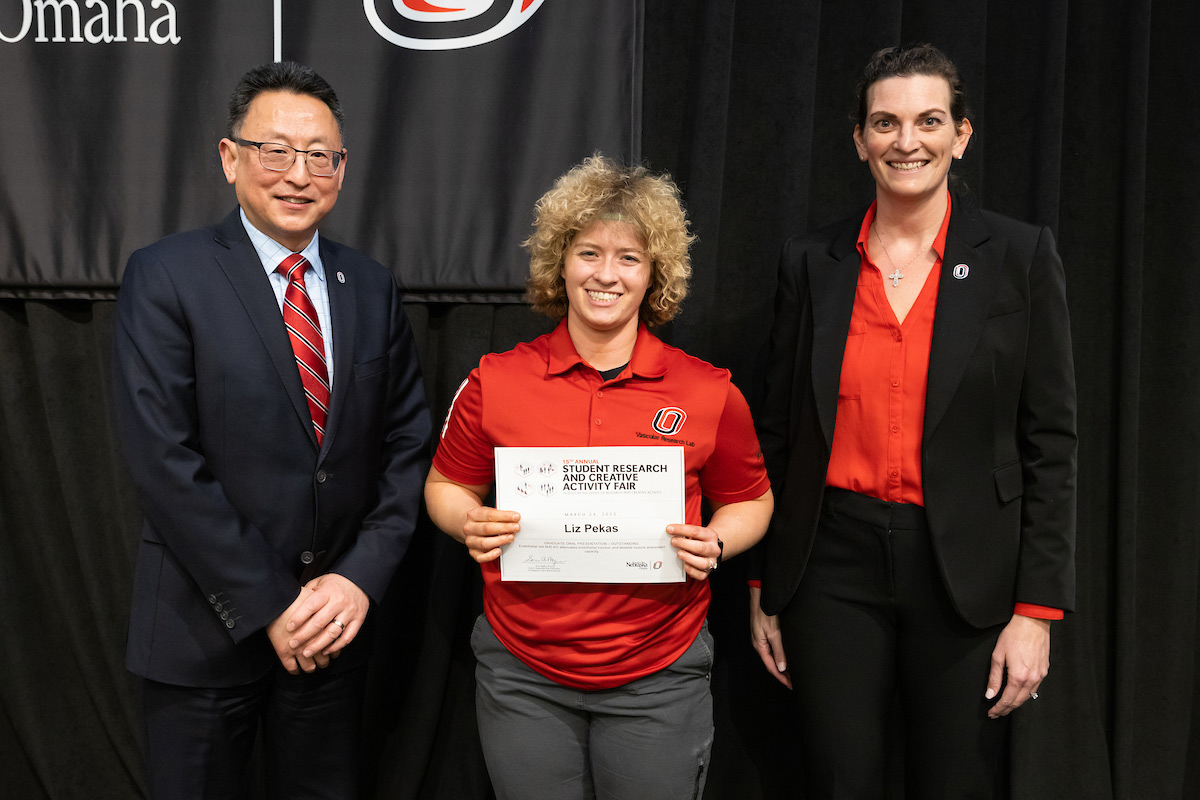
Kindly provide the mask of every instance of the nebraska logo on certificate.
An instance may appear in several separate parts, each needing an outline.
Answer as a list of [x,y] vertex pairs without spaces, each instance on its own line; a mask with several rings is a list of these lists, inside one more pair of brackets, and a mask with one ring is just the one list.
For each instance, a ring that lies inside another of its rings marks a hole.
[[620,447],[495,447],[496,507],[521,513],[520,532],[501,552],[501,580],[609,583],[665,583],[685,581],[685,573],[665,530],[666,525],[685,522],[683,448],[674,446],[632,446]]

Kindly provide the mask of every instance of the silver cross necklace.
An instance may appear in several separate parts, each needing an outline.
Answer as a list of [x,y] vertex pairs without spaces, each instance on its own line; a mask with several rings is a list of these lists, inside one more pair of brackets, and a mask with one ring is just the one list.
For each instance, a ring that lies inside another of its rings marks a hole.
[[885,278],[891,279],[893,288],[898,287],[899,281],[905,277],[902,271],[909,268],[917,259],[926,254],[932,245],[932,238],[926,246],[918,251],[903,267],[897,268],[895,261],[891,256],[886,244],[877,228],[875,228],[875,234],[883,248],[886,256],[894,268],[894,272]]

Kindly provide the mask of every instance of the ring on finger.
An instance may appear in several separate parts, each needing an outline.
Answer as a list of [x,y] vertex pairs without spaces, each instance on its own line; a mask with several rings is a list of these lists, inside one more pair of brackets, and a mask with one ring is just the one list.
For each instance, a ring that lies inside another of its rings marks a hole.
[[1030,694],[1030,699],[1033,700],[1037,700],[1039,696],[1038,692],[1034,691],[1033,690]]
[[706,572],[710,573],[714,571],[718,568],[718,563],[716,559],[710,558],[709,561],[709,565]]
[[338,625],[339,629],[335,637],[343,632],[346,626],[339,620],[335,618],[330,623]]

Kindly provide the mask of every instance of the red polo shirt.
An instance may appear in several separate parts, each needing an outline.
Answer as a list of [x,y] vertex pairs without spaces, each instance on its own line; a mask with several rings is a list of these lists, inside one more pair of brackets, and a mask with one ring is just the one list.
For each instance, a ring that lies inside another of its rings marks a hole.
[[[701,495],[724,504],[756,499],[767,491],[769,484],[747,403],[730,380],[730,373],[668,346],[640,326],[631,362],[616,378],[606,381],[577,354],[564,321],[551,333],[506,353],[486,355],[457,392],[443,428],[433,466],[450,479],[468,485],[492,484],[494,477],[494,446],[542,446],[683,445],[685,457],[685,523],[701,524]],[[711,599],[707,580],[671,584],[586,584],[501,581],[497,562],[482,565],[485,612],[499,640],[530,668],[561,684],[589,690],[619,686],[662,669],[677,659],[698,635]],[[656,416],[666,409],[672,430],[666,433],[656,428]]]
[[[868,236],[877,208],[873,202],[864,217],[857,243],[861,259],[857,287],[840,379],[837,415],[826,484],[891,502],[924,505],[921,456],[928,369],[939,284],[951,208],[949,194],[945,215],[932,245],[938,257],[913,305],[902,323],[898,321],[885,294],[884,277],[868,252]],[[1027,616],[1049,619],[1062,619],[1062,610],[1017,602],[1014,612]]]

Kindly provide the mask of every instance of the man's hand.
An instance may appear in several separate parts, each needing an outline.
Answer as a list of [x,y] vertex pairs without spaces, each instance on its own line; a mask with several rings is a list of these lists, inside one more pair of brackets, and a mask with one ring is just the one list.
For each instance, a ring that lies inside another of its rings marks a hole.
[[288,672],[294,675],[304,672],[312,672],[319,668],[323,668],[329,664],[329,657],[317,653],[315,657],[305,656],[290,645],[291,636],[287,629],[287,622],[291,616],[296,613],[312,592],[307,588],[301,588],[295,600],[284,612],[267,626],[266,633],[281,663]]
[[985,697],[992,700],[999,692],[1003,681],[1004,689],[999,701],[988,712],[988,716],[994,719],[1007,715],[1023,704],[1034,694],[1048,673],[1050,648],[1050,621],[1015,614],[1000,635],[992,656],[991,665]]
[[325,664],[317,663],[323,667],[357,636],[369,610],[369,597],[348,578],[335,573],[328,573],[310,581],[303,589],[307,594],[300,603],[296,603],[284,614],[289,648],[304,658],[325,659]]

